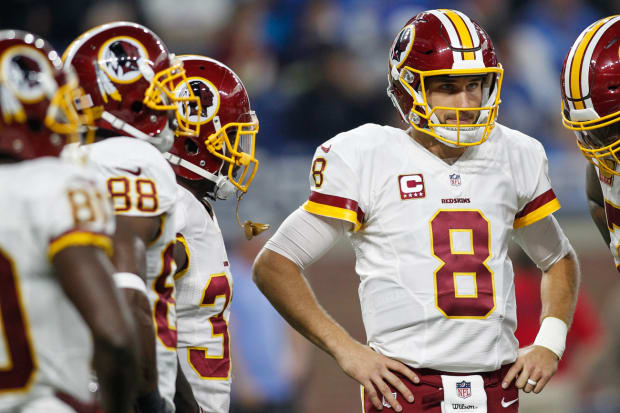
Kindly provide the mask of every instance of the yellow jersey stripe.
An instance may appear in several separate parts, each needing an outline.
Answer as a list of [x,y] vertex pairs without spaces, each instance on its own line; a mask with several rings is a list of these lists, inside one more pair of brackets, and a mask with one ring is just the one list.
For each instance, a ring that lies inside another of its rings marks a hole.
[[[159,239],[163,233],[166,224],[167,214],[163,214],[159,215],[160,222],[160,226],[157,233],[154,238],[154,239],[148,242],[147,248],[153,246]],[[123,214],[118,214],[121,215]]]
[[109,236],[102,234],[87,232],[75,231],[77,232],[70,232],[52,241],[48,248],[48,257],[50,261],[61,251],[68,247],[77,246],[94,246],[103,249],[111,257],[113,253],[113,243]]
[[182,244],[185,250],[186,256],[186,261],[185,268],[180,271],[173,276],[174,280],[176,281],[186,275],[189,270],[190,266],[190,251],[187,243],[185,239],[182,235],[178,234],[176,238],[177,243],[178,243]]
[[303,208],[307,211],[314,214],[347,221],[354,224],[354,232],[357,232],[361,227],[361,223],[358,221],[356,212],[348,209],[322,204],[317,203],[312,201],[307,201],[303,204]]
[[534,223],[546,217],[561,208],[561,206],[557,198],[554,199],[545,204],[533,211],[519,218],[514,221],[513,228],[516,229],[524,227]]
[[365,397],[365,393],[364,390],[365,390],[363,385],[361,385],[360,386],[361,403],[362,405],[362,413],[365,413],[365,405],[364,401]]

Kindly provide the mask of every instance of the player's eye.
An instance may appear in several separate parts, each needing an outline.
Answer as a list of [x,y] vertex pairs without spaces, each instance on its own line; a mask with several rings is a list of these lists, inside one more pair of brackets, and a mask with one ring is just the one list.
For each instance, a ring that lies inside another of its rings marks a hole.
[[450,83],[442,83],[444,84],[440,84],[438,87],[439,90],[445,92],[451,92],[455,90],[455,88],[454,84]]
[[467,90],[472,91],[474,91],[480,88],[481,88],[482,82],[479,80],[471,82],[470,81],[467,85]]

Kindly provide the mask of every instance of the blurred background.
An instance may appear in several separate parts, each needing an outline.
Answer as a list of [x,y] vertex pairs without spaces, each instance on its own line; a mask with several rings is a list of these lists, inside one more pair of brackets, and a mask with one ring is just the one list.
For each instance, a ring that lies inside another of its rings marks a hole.
[[[242,77],[260,120],[258,143],[260,170],[240,209],[242,217],[272,224],[272,229],[251,243],[246,242],[234,220],[234,201],[216,203],[216,211],[227,241],[235,283],[235,298],[232,305],[234,383],[232,412],[359,412],[359,386],[341,372],[334,361],[292,332],[251,283],[250,267],[256,252],[287,215],[308,198],[308,170],[315,147],[336,134],[367,122],[403,126],[385,92],[388,49],[399,30],[416,12],[431,8],[455,8],[464,12],[490,32],[505,73],[498,122],[527,133],[543,143],[548,154],[551,180],[563,207],[557,215],[582,260],[583,281],[577,314],[560,372],[540,396],[522,396],[522,412],[620,412],[620,281],[606,246],[589,218],[584,193],[584,160],[574,144],[574,136],[561,127],[559,77],[563,58],[579,33],[592,22],[620,10],[619,0],[462,0],[135,0],[113,1],[77,0],[3,0],[0,27],[30,30],[50,40],[60,52],[79,34],[95,25],[117,20],[137,21],[156,31],[175,54],[200,53],[222,60]],[[357,295],[353,251],[344,242],[306,273],[324,307],[359,340],[365,340]],[[516,251],[514,256],[519,314],[518,337],[524,346],[531,343],[538,329],[539,303],[539,271]]]

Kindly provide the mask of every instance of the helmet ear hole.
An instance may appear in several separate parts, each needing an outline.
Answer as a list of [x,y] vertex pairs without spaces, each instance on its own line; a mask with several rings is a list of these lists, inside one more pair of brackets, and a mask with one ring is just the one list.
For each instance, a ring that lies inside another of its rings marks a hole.
[[199,151],[199,147],[198,144],[191,139],[187,138],[185,142],[185,152],[191,155],[197,155]]
[[133,112],[137,113],[143,110],[143,103],[140,101],[135,101],[131,104],[130,108]]
[[43,127],[43,123],[38,119],[28,119],[27,122],[29,129],[34,132],[38,132],[42,131]]

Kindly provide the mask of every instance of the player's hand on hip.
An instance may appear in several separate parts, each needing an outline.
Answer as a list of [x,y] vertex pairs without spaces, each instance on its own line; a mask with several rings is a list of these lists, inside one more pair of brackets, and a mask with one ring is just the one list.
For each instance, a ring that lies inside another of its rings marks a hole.
[[539,394],[557,370],[559,359],[552,351],[543,346],[530,345],[530,346],[519,349],[517,359],[504,378],[502,385],[503,388],[507,388],[514,378],[516,387],[528,393],[532,391]]
[[348,349],[343,349],[336,358],[343,371],[362,385],[376,409],[382,410],[383,406],[381,396],[398,412],[402,411],[402,407],[393,396],[388,383],[403,395],[405,399],[412,403],[414,399],[413,394],[393,372],[397,372],[403,375],[416,384],[420,382],[418,376],[404,364],[375,352],[368,346],[353,340]]

